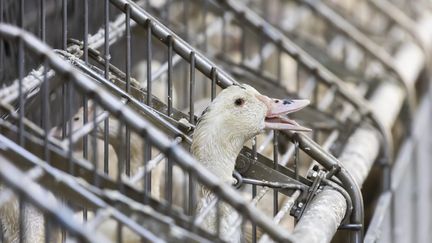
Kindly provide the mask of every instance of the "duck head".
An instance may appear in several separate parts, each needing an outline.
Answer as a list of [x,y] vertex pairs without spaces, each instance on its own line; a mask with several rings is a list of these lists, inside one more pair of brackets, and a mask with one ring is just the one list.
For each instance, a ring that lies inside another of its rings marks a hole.
[[231,180],[231,175],[234,169],[235,161],[245,142],[261,132],[265,129],[288,130],[295,131],[310,131],[310,129],[301,126],[293,120],[289,119],[286,115],[290,113],[295,112],[307,106],[310,102],[306,100],[273,99],[261,94],[251,86],[243,84],[239,85],[235,84],[221,91],[206,110],[198,121],[193,137],[191,149],[194,156],[213,172],[227,180]]
[[241,85],[233,85],[221,91],[219,95],[215,98],[209,107],[204,111],[202,116],[198,122],[197,129],[199,129],[201,123],[211,123],[212,127],[227,130],[230,136],[234,138],[243,138],[247,140],[258,134],[265,129],[288,130],[305,132],[312,131],[308,128],[301,126],[293,120],[289,119],[286,115],[290,113],[298,111],[310,104],[309,100],[274,99],[261,94],[255,89],[248,85],[243,84]]

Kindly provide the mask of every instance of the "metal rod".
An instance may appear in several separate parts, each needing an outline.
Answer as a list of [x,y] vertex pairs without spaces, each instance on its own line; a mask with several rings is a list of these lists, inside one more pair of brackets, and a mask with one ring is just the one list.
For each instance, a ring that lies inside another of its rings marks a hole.
[[[5,44],[4,40],[1,40],[0,43],[0,69],[2,72],[3,73],[5,63],[4,56],[5,55],[4,51],[4,44]],[[0,12],[3,13],[4,11],[4,1],[2,0],[0,2]],[[4,23],[4,19],[3,14],[0,14],[0,23]]]
[[[40,21],[39,26],[40,24],[39,35],[40,37],[42,42],[45,42],[46,34],[46,13],[45,0],[40,0],[39,6],[40,6],[39,12],[40,16]],[[2,22],[1,20],[0,22]]]
[[24,127],[25,105],[25,99],[23,91],[24,66],[24,44],[23,42],[20,38],[18,41],[18,61],[17,65],[18,65],[19,87],[19,139],[18,137],[20,146],[24,146]]
[[[274,136],[273,134],[273,161],[274,165],[273,167],[276,171],[278,168],[278,160],[279,162],[278,153],[278,133],[275,129],[273,132]],[[273,189],[273,215],[275,216],[279,210],[278,195],[278,191],[277,189]]]
[[[104,38],[104,50],[105,64],[105,68],[104,73],[105,79],[110,80],[109,77],[109,69],[111,56],[110,55],[110,45],[109,40],[110,32],[109,19],[110,7],[109,0],[105,0],[104,11],[104,23],[105,27]],[[109,119],[104,120],[104,171],[107,175],[109,172]]]
[[67,28],[68,24],[67,1],[68,0],[63,0],[62,3],[62,46],[63,50],[66,50],[67,48],[67,40],[68,32]]
[[[142,135],[146,134],[153,143],[154,141],[156,146],[163,151],[170,149],[174,159],[181,165],[186,166],[190,161],[194,161],[187,153],[178,147],[171,147],[167,144],[168,140],[158,132],[156,130],[146,131],[147,123],[125,107],[114,100],[111,95],[102,90],[96,90],[96,87],[83,76],[81,74],[72,72],[70,74],[77,86],[82,90],[86,90],[93,95],[95,99],[103,105],[103,108],[108,109],[114,114],[118,115],[129,114],[124,118],[126,123],[132,128],[142,132]],[[285,233],[274,227],[270,227],[268,220],[257,212],[252,213],[250,206],[247,205],[245,201],[234,196],[236,193],[231,189],[217,184],[211,174],[206,174],[205,170],[201,171],[201,167],[198,163],[194,162],[197,165],[187,168],[196,175],[200,181],[218,190],[221,198],[237,209],[243,212],[245,216],[256,222],[258,226],[269,232],[270,235],[277,240],[290,241],[290,237]],[[56,60],[53,54],[50,58],[52,64],[59,73],[66,72],[71,68],[62,62],[60,65]],[[31,48],[32,50],[37,52],[46,51],[50,53],[45,46],[38,46],[38,48]],[[24,35],[23,39],[34,41],[31,37]],[[0,33],[2,33],[1,28],[0,29]]]
[[190,67],[189,74],[190,72],[189,89],[189,121],[191,124],[195,124],[194,117],[194,103],[195,83],[195,52],[191,52],[190,57]]
[[152,88],[152,78],[151,80],[152,74],[152,22],[149,18],[146,23],[147,29],[147,47],[146,51],[147,57],[146,56],[147,64],[147,92],[148,94],[146,104],[151,107],[152,106],[151,102]]
[[167,115],[170,116],[172,115],[173,97],[173,76],[172,78],[173,72],[173,59],[172,61],[173,55],[173,39],[171,35],[167,37],[168,45],[168,73],[167,78],[168,88],[167,107],[168,105],[167,111]]
[[[130,19],[130,7],[127,3],[125,6],[126,16],[126,54],[125,58],[126,62],[125,61],[126,67],[126,92],[130,94],[130,87],[131,65],[132,64],[131,57],[131,40]],[[126,135],[125,141],[126,139],[125,160],[125,172],[127,176],[130,176],[131,164],[131,148],[130,150],[131,144],[131,137],[130,130],[127,125],[126,128]]]
[[83,54],[83,58],[86,64],[88,63],[88,43],[89,29],[88,31],[89,25],[89,11],[88,0],[83,0],[84,9],[83,16],[84,14],[84,19],[83,38],[83,49],[84,53]]
[[49,97],[49,83],[47,77],[48,65],[48,61],[44,59],[44,71],[42,87],[41,91],[42,99],[42,114],[43,118],[42,120],[42,124],[44,131],[44,159],[49,165],[50,161],[50,157],[49,155],[48,144],[49,130],[51,126],[49,116],[50,118]]

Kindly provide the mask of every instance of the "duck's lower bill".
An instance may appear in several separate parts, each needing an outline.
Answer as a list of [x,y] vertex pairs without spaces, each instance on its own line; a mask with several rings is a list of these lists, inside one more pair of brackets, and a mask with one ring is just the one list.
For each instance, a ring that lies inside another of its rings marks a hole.
[[295,112],[300,110],[310,104],[310,100],[291,100],[285,99],[287,100],[272,99],[266,96],[257,97],[264,102],[268,108],[265,121],[265,129],[288,130],[306,132],[312,131],[311,129],[304,127],[300,125],[295,121],[288,118],[287,114]]
[[310,129],[302,126],[297,123],[297,122],[286,117],[279,117],[265,118],[265,127],[266,129],[285,130],[297,131],[304,132],[308,132],[313,131]]

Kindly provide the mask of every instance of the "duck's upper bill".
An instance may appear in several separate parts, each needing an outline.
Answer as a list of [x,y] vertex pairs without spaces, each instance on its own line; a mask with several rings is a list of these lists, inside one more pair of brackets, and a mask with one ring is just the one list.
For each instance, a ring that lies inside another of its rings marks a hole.
[[310,101],[305,99],[299,100],[289,100],[287,99],[283,100],[277,99],[273,99],[263,95],[257,95],[257,98],[265,104],[268,108],[265,121],[265,128],[269,129],[284,130],[301,131],[308,132],[312,130],[310,129],[299,125],[296,121],[289,119],[286,115],[300,110],[310,104]]

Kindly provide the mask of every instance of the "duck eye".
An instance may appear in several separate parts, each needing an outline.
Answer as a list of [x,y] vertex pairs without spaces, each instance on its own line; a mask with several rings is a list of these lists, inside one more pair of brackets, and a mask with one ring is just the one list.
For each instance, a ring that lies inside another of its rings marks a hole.
[[244,99],[240,98],[237,98],[234,103],[235,103],[236,106],[241,106],[245,103]]
[[74,121],[78,121],[79,119],[79,117],[74,117]]

